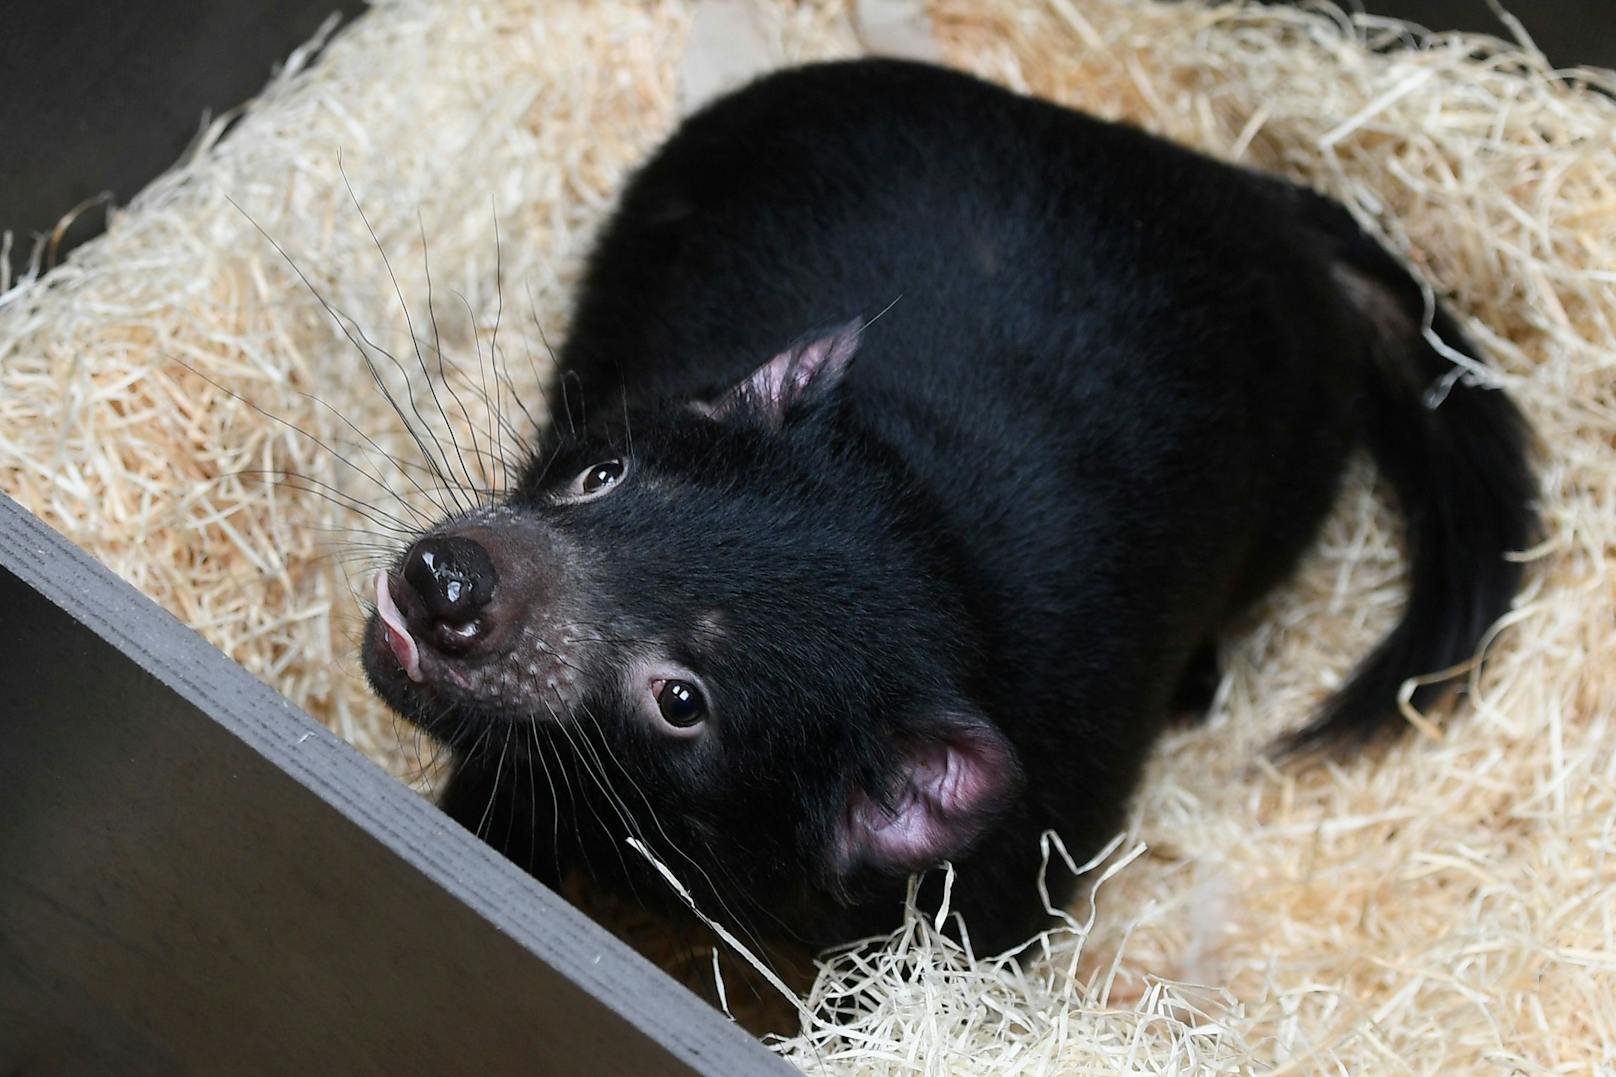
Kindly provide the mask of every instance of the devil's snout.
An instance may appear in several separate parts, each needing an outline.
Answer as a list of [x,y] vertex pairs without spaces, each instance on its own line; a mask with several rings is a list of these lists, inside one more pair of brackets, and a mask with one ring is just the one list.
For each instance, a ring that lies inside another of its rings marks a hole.
[[427,614],[435,620],[457,624],[471,621],[492,601],[499,577],[492,559],[484,546],[469,537],[450,535],[424,538],[414,544],[405,558],[403,569],[404,579],[421,602]]
[[466,672],[502,658],[534,632],[554,621],[553,604],[568,590],[559,573],[567,561],[555,535],[536,524],[492,526],[472,522],[439,531],[414,541],[396,569],[378,571],[373,579],[378,625],[375,645],[390,650],[410,680],[431,683],[442,680],[457,683]]
[[403,594],[398,597],[414,634],[444,653],[467,654],[483,644],[492,627],[485,617],[494,600],[499,579],[492,556],[482,543],[463,535],[435,535],[418,540],[407,553],[402,567]]

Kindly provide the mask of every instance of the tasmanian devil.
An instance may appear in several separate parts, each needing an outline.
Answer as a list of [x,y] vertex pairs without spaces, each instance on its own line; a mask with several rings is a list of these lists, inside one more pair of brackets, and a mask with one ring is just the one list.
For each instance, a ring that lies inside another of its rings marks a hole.
[[625,840],[637,837],[714,916],[821,944],[891,927],[911,873],[951,860],[958,870],[952,901],[980,947],[1016,942],[1040,925],[1039,834],[1053,829],[1075,855],[1094,851],[1118,830],[1148,750],[1173,715],[1208,704],[1218,630],[1288,575],[1331,507],[1354,447],[1365,446],[1401,504],[1412,565],[1403,619],[1290,744],[1348,747],[1395,727],[1401,682],[1463,662],[1512,599],[1535,521],[1525,422],[1503,393],[1459,377],[1434,342],[1474,355],[1452,320],[1337,203],[1301,188],[948,70],[894,60],[815,65],[770,75],[692,115],[629,182],[592,255],[559,360],[557,410],[507,494],[434,526],[377,577],[363,660],[375,690],[452,754],[444,809],[547,882],[574,868],[644,896],[663,887]]

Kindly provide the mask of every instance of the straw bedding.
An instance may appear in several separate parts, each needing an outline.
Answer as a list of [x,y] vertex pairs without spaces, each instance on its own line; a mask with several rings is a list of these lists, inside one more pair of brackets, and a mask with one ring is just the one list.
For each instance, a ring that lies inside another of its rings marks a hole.
[[[1452,713],[1409,714],[1410,737],[1367,758],[1274,768],[1260,754],[1269,737],[1298,723],[1396,616],[1403,578],[1397,523],[1367,469],[1360,470],[1301,575],[1227,642],[1226,673],[1210,722],[1169,738],[1156,759],[1093,910],[1008,960],[971,957],[916,920],[877,953],[826,960],[808,1005],[852,994],[861,1015],[831,1026],[812,1021],[775,1045],[803,1067],[833,1072],[1589,1071],[1616,1067],[1616,209],[1616,113],[1609,75],[1556,76],[1532,50],[1318,11],[1095,0],[936,0],[929,9],[942,57],[1013,86],[1133,122],[1224,156],[1299,177],[1343,199],[1449,299],[1539,433],[1547,536],[1528,561],[1526,589]],[[382,714],[357,675],[355,582],[437,490],[365,365],[462,448],[462,485],[498,487],[515,431],[543,414],[544,339],[562,336],[582,254],[625,171],[674,123],[689,9],[677,3],[399,2],[381,3],[314,58],[297,56],[223,138],[222,122],[70,261],[0,297],[0,480],[5,490],[404,779],[429,781],[431,748]],[[758,25],[782,58],[856,53],[845,11],[829,0],[760,9]]]

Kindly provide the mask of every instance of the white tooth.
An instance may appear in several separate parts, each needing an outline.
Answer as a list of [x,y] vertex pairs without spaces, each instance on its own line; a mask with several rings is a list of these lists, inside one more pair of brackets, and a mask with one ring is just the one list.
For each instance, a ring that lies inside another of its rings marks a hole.
[[421,682],[423,678],[420,667],[420,658],[418,646],[409,633],[405,619],[391,596],[388,574],[385,570],[378,570],[374,577],[377,611],[388,634],[388,641],[404,672],[413,682]]

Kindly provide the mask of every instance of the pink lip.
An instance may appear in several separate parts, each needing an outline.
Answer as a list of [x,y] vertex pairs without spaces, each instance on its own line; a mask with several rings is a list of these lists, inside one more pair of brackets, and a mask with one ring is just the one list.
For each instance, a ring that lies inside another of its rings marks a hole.
[[420,665],[420,650],[408,630],[405,619],[399,610],[391,594],[389,576],[385,570],[378,570],[374,577],[377,612],[382,622],[385,639],[400,666],[411,681],[419,683],[423,680]]

